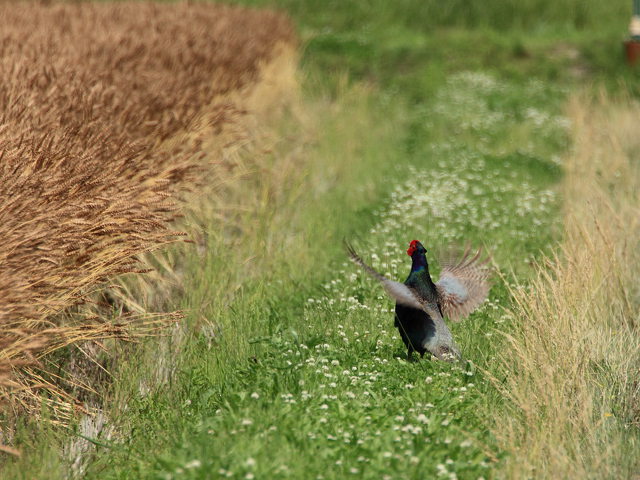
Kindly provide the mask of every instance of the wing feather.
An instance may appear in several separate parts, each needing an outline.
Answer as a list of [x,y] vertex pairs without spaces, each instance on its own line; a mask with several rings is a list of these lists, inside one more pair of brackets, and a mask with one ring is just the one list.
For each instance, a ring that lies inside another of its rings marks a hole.
[[444,315],[453,321],[457,322],[465,318],[473,311],[486,299],[490,286],[489,280],[491,273],[487,265],[490,258],[481,260],[482,248],[472,255],[469,244],[459,260],[455,261],[451,255],[442,263],[442,271],[436,286],[440,305]]
[[356,252],[351,245],[345,242],[345,246],[352,261],[361,267],[371,276],[380,282],[389,296],[397,302],[402,305],[424,310],[430,312],[427,307],[416,295],[411,289],[402,283],[388,279],[373,268],[366,264]]

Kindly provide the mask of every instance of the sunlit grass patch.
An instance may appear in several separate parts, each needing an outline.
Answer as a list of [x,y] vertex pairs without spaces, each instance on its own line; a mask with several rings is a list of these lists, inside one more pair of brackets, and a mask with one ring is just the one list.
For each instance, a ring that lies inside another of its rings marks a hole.
[[[476,441],[476,434],[459,428],[461,422],[475,431],[481,424],[474,406],[479,394],[475,389],[473,372],[453,367],[425,363],[411,366],[395,356],[396,346],[379,342],[370,332],[359,332],[340,325],[337,332],[327,331],[325,340],[337,342],[312,345],[297,342],[287,334],[269,339],[269,355],[248,366],[238,385],[230,385],[235,393],[227,397],[215,415],[208,415],[180,451],[204,460],[203,469],[218,468],[241,477],[249,473],[258,475],[296,476],[307,472],[313,478],[340,478],[344,475],[361,474],[394,477],[394,470],[410,476],[435,475],[442,468],[431,460],[440,457],[445,470],[482,473],[487,467],[482,441]],[[251,466],[241,460],[244,456],[255,460]],[[219,450],[224,444],[232,448]]]
[[[557,174],[546,137],[561,137],[562,131],[540,129],[534,119],[515,123],[502,105],[487,106],[488,98],[499,90],[510,103],[508,111],[535,108],[562,125],[553,93],[528,96],[529,88],[481,74],[454,76],[429,108],[410,112],[405,105],[372,101],[371,90],[347,90],[316,117],[314,142],[305,144],[297,161],[308,170],[301,190],[293,189],[295,201],[266,203],[249,215],[268,218],[270,223],[246,224],[244,233],[256,232],[255,236],[215,238],[208,247],[226,250],[226,262],[214,256],[194,257],[193,278],[183,302],[194,310],[194,330],[181,350],[169,393],[160,388],[129,400],[127,410],[134,413],[121,427],[134,432],[117,450],[95,461],[92,472],[122,477],[133,462],[138,473],[166,478],[206,478],[211,473],[228,478],[488,478],[502,455],[489,428],[495,392],[481,371],[492,366],[500,340],[496,332],[508,321],[501,307],[509,301],[506,287],[498,281],[483,309],[453,329],[468,362],[453,365],[435,361],[407,363],[401,341],[393,325],[392,305],[377,287],[346,262],[341,240],[347,234],[382,272],[402,281],[408,270],[406,243],[415,237],[425,241],[434,257],[446,244],[467,241],[490,248],[500,269],[527,272],[527,260],[550,241],[557,210],[557,198],[551,186]],[[502,112],[495,122],[461,125],[464,142],[456,143],[443,126],[456,124],[456,108],[467,108],[446,92],[465,86],[487,108]],[[507,136],[519,127],[541,135],[530,147],[533,164]],[[161,440],[149,441],[149,432],[173,426]],[[201,317],[215,327],[211,332],[202,328]],[[496,129],[507,133],[506,137],[493,135]],[[538,164],[553,165],[540,172]],[[437,128],[425,127],[429,118]]]

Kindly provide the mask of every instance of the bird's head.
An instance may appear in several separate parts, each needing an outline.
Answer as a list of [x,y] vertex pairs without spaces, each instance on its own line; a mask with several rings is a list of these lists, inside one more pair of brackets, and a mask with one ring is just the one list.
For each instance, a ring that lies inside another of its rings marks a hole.
[[417,240],[412,240],[407,251],[408,256],[413,256],[416,252],[420,254],[424,254],[427,251],[425,247]]

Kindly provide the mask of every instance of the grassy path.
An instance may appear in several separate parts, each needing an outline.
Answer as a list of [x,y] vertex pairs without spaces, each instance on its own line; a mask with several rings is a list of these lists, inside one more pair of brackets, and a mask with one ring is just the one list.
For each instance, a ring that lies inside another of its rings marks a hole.
[[[280,266],[270,265],[260,278],[247,283],[224,312],[214,300],[201,313],[221,326],[213,349],[205,334],[194,334],[181,354],[174,382],[144,396],[135,395],[128,399],[126,424],[131,434],[114,442],[110,451],[102,450],[88,469],[88,478],[371,478],[488,478],[500,457],[492,437],[490,412],[499,401],[481,371],[490,368],[506,319],[502,307],[508,300],[504,286],[497,283],[483,309],[453,329],[468,363],[460,366],[428,361],[410,364],[403,360],[404,352],[392,320],[392,306],[379,287],[346,262],[339,238],[348,234],[372,263],[393,278],[404,279],[410,265],[404,253],[407,241],[417,237],[435,254],[445,245],[466,240],[489,247],[503,271],[526,273],[527,261],[550,243],[558,205],[553,189],[560,171],[554,160],[563,146],[565,122],[556,114],[562,93],[537,82],[505,82],[485,73],[462,73],[448,77],[431,102],[404,119],[400,136],[396,128],[377,133],[368,130],[390,111],[381,106],[342,109],[330,122],[354,122],[348,132],[326,130],[311,149],[322,159],[332,150],[347,152],[354,163],[330,189],[300,195],[290,228],[299,229],[294,243],[306,251]],[[202,305],[203,293],[195,285],[215,284],[219,270],[194,265],[194,291],[185,300],[186,305]],[[370,105],[373,100],[360,91],[353,102]],[[363,149],[348,150],[352,141],[361,142]],[[287,233],[262,233],[287,238]]]

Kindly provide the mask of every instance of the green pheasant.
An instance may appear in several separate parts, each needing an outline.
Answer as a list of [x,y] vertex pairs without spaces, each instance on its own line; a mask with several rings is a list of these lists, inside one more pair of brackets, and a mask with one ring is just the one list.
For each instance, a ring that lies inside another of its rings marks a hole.
[[395,316],[395,324],[408,351],[407,358],[411,360],[413,352],[418,352],[422,357],[427,351],[441,360],[459,359],[461,354],[444,319],[445,317],[456,322],[466,317],[486,299],[489,289],[490,270],[487,266],[488,259],[481,260],[481,248],[472,256],[470,248],[466,249],[458,261],[447,260],[442,263],[442,271],[437,284],[432,281],[426,256],[427,249],[418,241],[413,239],[406,253],[412,258],[411,272],[403,284],[387,278],[365,263],[351,246],[347,244],[347,249],[351,259],[373,277],[380,281],[388,294],[396,301]]

